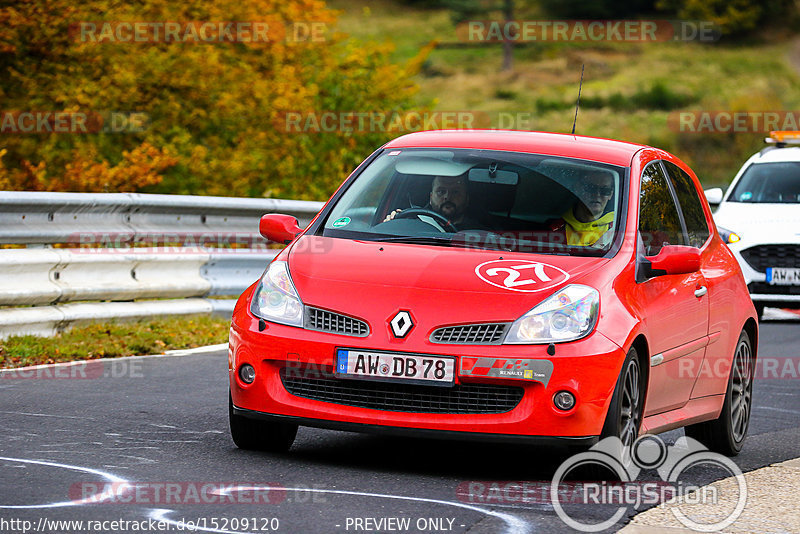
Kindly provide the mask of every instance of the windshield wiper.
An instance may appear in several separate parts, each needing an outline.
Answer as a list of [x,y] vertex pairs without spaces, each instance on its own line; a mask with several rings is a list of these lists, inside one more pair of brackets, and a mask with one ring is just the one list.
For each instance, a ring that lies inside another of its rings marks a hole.
[[450,246],[455,244],[451,238],[431,236],[392,236],[390,237],[385,237],[370,239],[371,241],[382,242],[411,243],[409,244],[424,244],[444,246]]
[[510,243],[488,242],[473,241],[451,237],[425,236],[386,236],[388,237],[362,238],[366,240],[378,242],[403,243],[442,246],[470,248],[486,250],[496,250],[508,252],[522,252],[564,256],[602,256],[608,251],[601,249],[593,249],[589,247],[571,247],[559,248],[553,247],[546,243],[524,240],[514,241]]

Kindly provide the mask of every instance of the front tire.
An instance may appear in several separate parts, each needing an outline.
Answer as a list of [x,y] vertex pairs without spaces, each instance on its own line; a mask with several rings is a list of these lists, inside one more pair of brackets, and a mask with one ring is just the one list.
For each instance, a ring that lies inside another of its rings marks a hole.
[[754,367],[753,353],[750,338],[746,331],[742,331],[738,340],[734,355],[723,407],[719,417],[713,420],[691,425],[685,428],[686,435],[699,441],[711,450],[729,456],[736,456],[741,450],[747,434],[752,407],[752,394]]
[[619,438],[626,449],[630,449],[637,438],[641,424],[643,404],[643,386],[641,365],[635,348],[630,348],[622,367],[609,408],[603,428],[601,438],[614,436]]
[[232,399],[229,392],[229,421],[231,436],[235,444],[241,449],[272,452],[287,452],[295,440],[299,425],[293,424],[252,419],[234,414]]

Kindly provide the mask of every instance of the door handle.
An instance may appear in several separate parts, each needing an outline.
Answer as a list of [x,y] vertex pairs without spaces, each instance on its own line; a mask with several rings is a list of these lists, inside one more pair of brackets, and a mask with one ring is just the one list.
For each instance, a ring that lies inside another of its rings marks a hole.
[[695,290],[694,295],[698,298],[699,298],[707,294],[708,290],[706,286],[700,286]]

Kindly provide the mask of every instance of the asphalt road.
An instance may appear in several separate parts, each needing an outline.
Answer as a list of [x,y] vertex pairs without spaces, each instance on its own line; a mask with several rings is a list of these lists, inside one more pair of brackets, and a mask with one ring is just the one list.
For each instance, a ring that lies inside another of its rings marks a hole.
[[[567,452],[518,446],[395,438],[302,428],[291,451],[285,455],[239,451],[228,436],[226,354],[218,352],[195,355],[106,361],[76,370],[0,378],[0,532],[102,532],[153,531],[168,527],[177,532],[193,524],[210,531],[304,533],[391,532],[572,532],[556,515],[548,499],[550,479]],[[800,379],[798,375],[800,322],[762,322],[760,355],[780,364],[756,382],[749,439],[735,462],[744,472],[800,455]],[[614,507],[595,505],[568,506],[571,516],[587,522],[609,517]],[[711,470],[697,469],[692,480],[699,485],[722,476]],[[670,443],[684,434],[680,429],[661,436]],[[111,497],[103,502],[91,502],[104,492]],[[54,521],[84,521],[83,525],[58,524]],[[616,525],[625,524],[634,512],[629,511]],[[658,480],[654,471],[642,479]]]

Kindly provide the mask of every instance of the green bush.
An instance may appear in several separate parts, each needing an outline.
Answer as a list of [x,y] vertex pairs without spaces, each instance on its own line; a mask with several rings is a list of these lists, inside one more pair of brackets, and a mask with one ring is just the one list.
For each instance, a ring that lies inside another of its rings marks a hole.
[[511,100],[515,99],[517,95],[516,91],[510,89],[498,88],[495,92],[495,97],[499,99],[506,100]]
[[[580,107],[586,109],[596,109],[609,108],[619,111],[631,111],[642,109],[668,111],[684,107],[699,100],[697,96],[673,91],[663,82],[657,81],[648,89],[640,89],[632,95],[628,96],[618,92],[614,93],[607,97],[586,95],[581,95]],[[540,98],[535,101],[538,113],[568,109],[575,106],[575,101],[559,101]]]

